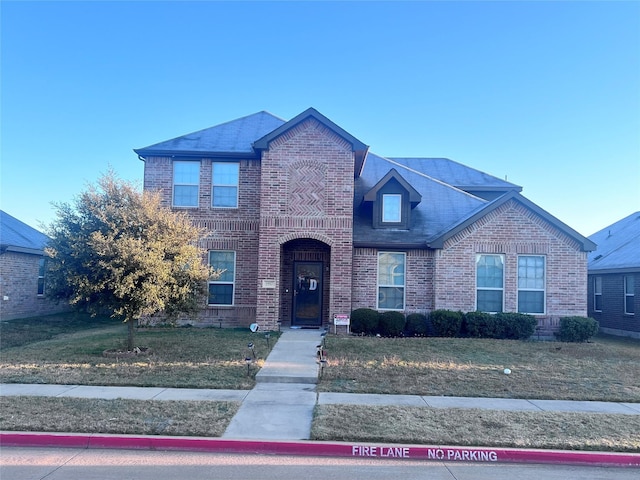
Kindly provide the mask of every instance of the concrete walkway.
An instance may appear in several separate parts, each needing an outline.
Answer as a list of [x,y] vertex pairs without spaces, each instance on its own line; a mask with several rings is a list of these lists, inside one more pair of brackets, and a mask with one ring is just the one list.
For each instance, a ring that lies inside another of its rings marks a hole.
[[222,437],[229,439],[293,440],[309,440],[314,405],[340,404],[355,405],[394,405],[439,408],[473,408],[512,411],[554,411],[640,415],[640,403],[620,403],[608,402],[451,397],[408,395],[386,395],[316,392],[319,369],[317,358],[317,346],[321,344],[323,330],[291,330],[284,331],[256,377],[257,385],[253,390],[236,390],[86,386],[72,385],[0,384],[0,396],[24,395],[112,399],[119,398],[147,400],[188,400],[237,401],[243,403]]

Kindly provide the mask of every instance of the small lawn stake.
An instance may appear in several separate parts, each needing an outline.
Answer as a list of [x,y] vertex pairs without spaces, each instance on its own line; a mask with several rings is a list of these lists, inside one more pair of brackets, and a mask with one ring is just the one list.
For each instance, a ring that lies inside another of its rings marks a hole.
[[254,345],[253,343],[249,343],[248,345],[248,349],[251,351],[254,361],[256,358],[256,353],[255,355]]
[[266,334],[265,332],[265,337],[268,349],[270,349],[270,334],[268,331]]
[[244,358],[247,365],[247,376],[250,376],[250,366],[252,362],[252,358],[248,356]]

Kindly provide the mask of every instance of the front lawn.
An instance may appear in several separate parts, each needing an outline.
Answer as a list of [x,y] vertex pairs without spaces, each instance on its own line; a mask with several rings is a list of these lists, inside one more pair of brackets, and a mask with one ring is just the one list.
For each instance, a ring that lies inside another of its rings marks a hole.
[[[591,343],[572,343],[456,338],[388,338],[341,336],[330,336],[327,341],[328,363],[317,391],[359,393],[404,394],[537,399],[590,400],[629,402],[640,402],[640,341],[607,336],[598,337]],[[503,373],[505,368],[512,370],[510,376]]]
[[[250,389],[254,387],[256,374],[270,350],[263,333],[252,333],[247,329],[187,328],[144,328],[136,330],[136,345],[151,348],[151,354],[124,358],[103,356],[103,351],[123,348],[126,344],[126,325],[118,322],[85,318],[86,323],[75,322],[73,328],[63,328],[64,317],[42,318],[42,329],[49,332],[55,328],[57,333],[40,340],[38,335],[29,333],[36,328],[31,320],[24,322],[32,326],[21,329],[28,333],[23,337],[31,339],[18,345],[3,348],[0,352],[0,383],[34,383],[143,386],[201,388]],[[19,330],[19,320],[3,323],[1,332]],[[247,346],[253,342],[256,359],[247,370],[246,357],[253,357]],[[273,332],[269,341],[270,348],[277,339],[278,334]],[[47,325],[47,321],[58,325],[54,327]]]

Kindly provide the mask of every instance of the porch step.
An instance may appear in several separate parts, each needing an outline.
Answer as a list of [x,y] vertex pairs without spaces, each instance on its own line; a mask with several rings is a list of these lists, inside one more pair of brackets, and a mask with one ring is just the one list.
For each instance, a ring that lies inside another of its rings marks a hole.
[[256,375],[256,382],[264,383],[317,384],[318,380],[319,368],[317,360],[317,346],[322,340],[322,331],[302,329],[298,330],[292,329],[284,331],[274,346],[261,369]]

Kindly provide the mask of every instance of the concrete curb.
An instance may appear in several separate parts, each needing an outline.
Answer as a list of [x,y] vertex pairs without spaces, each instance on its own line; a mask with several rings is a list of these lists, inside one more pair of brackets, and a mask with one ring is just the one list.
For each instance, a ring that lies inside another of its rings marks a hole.
[[43,447],[96,448],[195,451],[218,453],[237,453],[275,455],[291,455],[362,458],[406,459],[448,462],[508,463],[556,464],[629,467],[640,467],[640,454],[528,449],[408,445],[335,442],[285,441],[252,441],[197,437],[177,437],[93,434],[18,432],[0,432],[0,446]]

